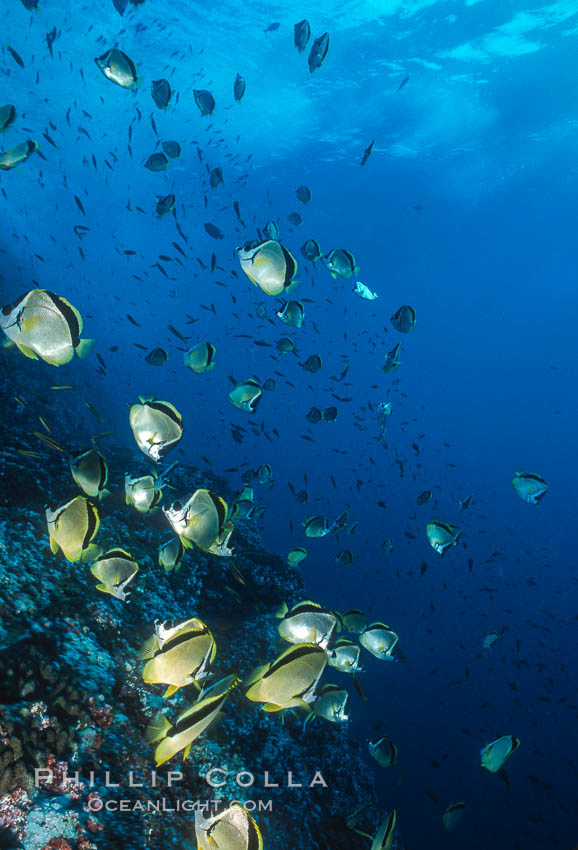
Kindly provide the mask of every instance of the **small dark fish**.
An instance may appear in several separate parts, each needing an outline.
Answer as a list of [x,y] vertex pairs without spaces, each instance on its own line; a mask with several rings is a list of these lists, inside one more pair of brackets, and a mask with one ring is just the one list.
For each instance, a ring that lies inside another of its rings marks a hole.
[[51,58],[53,58],[53,44],[56,39],[60,33],[57,30],[55,26],[50,32],[46,33],[45,38]]
[[106,420],[93,405],[88,402],[85,402],[85,405],[95,418],[102,424],[106,424]]
[[213,96],[208,90],[194,90],[194,100],[202,116],[209,115],[213,113],[215,106],[215,101]]
[[312,262],[316,262],[321,256],[321,250],[319,244],[316,240],[312,239],[308,239],[301,247],[301,252],[304,257]]
[[188,238],[183,231],[178,222],[176,222],[175,225],[178,232],[182,239],[186,242],[188,242]]
[[353,682],[356,689],[359,695],[364,702],[368,702],[368,697],[367,697],[357,676],[354,672],[353,677]]
[[144,164],[144,167],[153,172],[158,172],[166,170],[169,164],[169,161],[165,153],[156,152],[150,155]]
[[168,214],[174,209],[175,205],[176,199],[175,195],[171,193],[169,195],[159,198],[156,205],[156,212],[159,217],[162,217]]
[[74,199],[81,213],[85,216],[86,216],[86,214],[85,210],[81,201],[76,194],[75,196],[74,194]]
[[153,267],[154,267],[158,268],[161,273],[168,279],[168,275],[164,268],[157,262],[158,263],[153,264],[152,268]]
[[171,140],[162,143],[162,147],[164,152],[169,158],[174,159],[180,157],[181,153],[181,147],[179,143]]
[[320,68],[324,61],[327,55],[329,46],[329,36],[327,32],[315,40],[312,46],[308,60],[309,68],[311,73]]
[[373,139],[369,146],[365,149],[360,165],[363,166],[365,165],[371,154],[375,143],[375,139],[374,141]]
[[33,435],[50,447],[59,452],[64,453],[65,449],[61,445],[51,438],[41,432],[37,431],[33,431]]
[[312,407],[305,417],[310,424],[317,424],[322,421],[323,417],[322,411],[316,407]]
[[204,228],[207,234],[213,238],[217,240],[223,239],[224,235],[220,229],[211,223],[209,222],[204,224]]
[[302,223],[302,218],[300,214],[296,212],[293,212],[287,216],[289,222],[295,226],[300,226]]
[[322,366],[322,359],[318,354],[313,354],[308,357],[306,361],[300,364],[307,372],[314,374],[320,370]]
[[129,321],[135,326],[137,327],[141,327],[141,326],[131,315],[127,313],[126,316]]
[[245,93],[246,87],[246,83],[244,78],[238,73],[235,80],[234,85],[234,97],[237,102],[241,101]]
[[160,109],[166,109],[172,96],[172,92],[170,84],[166,79],[162,78],[151,83],[151,96],[156,106]]
[[48,133],[47,131],[44,131],[42,135],[53,147],[57,149],[58,147],[57,145]]
[[212,189],[215,189],[224,182],[222,170],[220,167],[215,167],[210,173],[209,181]]
[[277,30],[280,26],[280,22],[276,22],[267,26],[265,30],[264,31],[265,33],[269,33]]
[[25,68],[24,62],[19,54],[9,45],[7,45],[9,51],[15,61],[21,68]]
[[17,114],[15,107],[11,104],[9,104],[0,107],[0,132],[8,129],[14,122],[16,120]]
[[397,92],[399,92],[406,86],[410,79],[410,78],[409,74],[403,78],[397,90]]
[[168,330],[172,333],[179,339],[184,342],[188,342],[188,339],[184,336],[173,326],[169,324],[170,325],[167,325]]
[[305,205],[310,203],[312,196],[310,189],[304,185],[300,185],[295,192],[295,194],[298,200]]
[[165,349],[159,347],[154,349],[149,352],[145,358],[146,362],[154,366],[160,366],[165,364],[168,359],[168,355]]
[[305,18],[303,20],[294,25],[294,44],[300,53],[304,51],[310,38],[311,30],[309,23]]
[[237,218],[243,227],[245,227],[245,224],[241,216],[239,205],[238,201],[235,200],[233,204],[233,205]]

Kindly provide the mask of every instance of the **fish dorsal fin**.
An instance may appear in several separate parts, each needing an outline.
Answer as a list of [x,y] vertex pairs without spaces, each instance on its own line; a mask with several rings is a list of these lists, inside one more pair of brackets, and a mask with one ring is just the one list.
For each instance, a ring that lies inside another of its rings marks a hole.
[[172,726],[171,722],[168,719],[162,712],[157,712],[145,730],[145,740],[149,743],[153,743],[160,740],[165,737],[167,732]]
[[137,654],[137,658],[142,660],[154,657],[154,656],[159,649],[159,643],[156,634],[154,634],[143,643]]

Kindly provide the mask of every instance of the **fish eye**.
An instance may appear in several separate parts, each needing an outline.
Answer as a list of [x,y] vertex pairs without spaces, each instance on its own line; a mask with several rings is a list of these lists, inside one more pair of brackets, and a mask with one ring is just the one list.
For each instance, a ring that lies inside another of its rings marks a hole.
[[181,502],[175,502],[173,505],[173,509],[177,511],[181,511],[182,510],[182,506]]
[[7,306],[2,307],[2,314],[5,315],[9,315],[11,311],[11,306],[9,305],[5,305]]

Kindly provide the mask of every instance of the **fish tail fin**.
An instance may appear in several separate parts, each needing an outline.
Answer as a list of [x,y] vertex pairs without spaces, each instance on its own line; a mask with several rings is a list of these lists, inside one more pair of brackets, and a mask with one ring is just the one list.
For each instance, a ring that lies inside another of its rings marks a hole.
[[81,558],[82,562],[86,562],[94,560],[102,553],[102,548],[100,545],[92,543],[84,551]]
[[78,344],[76,348],[76,352],[79,358],[83,360],[87,358],[91,353],[95,345],[95,339],[81,339]]
[[316,715],[312,712],[310,712],[305,719],[302,726],[302,731],[304,734],[308,725],[308,724],[312,722]]
[[28,358],[37,360],[38,356],[33,350],[23,345],[16,343],[16,346],[21,353]]
[[253,670],[246,679],[243,684],[246,686],[252,685],[262,678],[262,677],[269,668],[269,664],[265,664],[258,667]]
[[221,711],[216,714],[210,725],[210,731],[213,732],[222,725],[227,716],[225,712]]
[[367,702],[368,698],[363,689],[356,672],[352,676],[355,687],[357,691],[363,702]]
[[171,697],[174,693],[178,691],[181,686],[175,685],[169,685],[163,695],[163,698],[167,698]]
[[275,617],[278,619],[283,619],[286,614],[289,611],[288,606],[286,602],[283,602],[281,606],[277,610],[275,613]]
[[145,730],[145,739],[147,743],[152,743],[159,741],[165,737],[167,732],[171,727],[172,725],[166,716],[161,712],[157,712]]
[[141,660],[153,657],[155,653],[159,648],[158,640],[156,634],[153,634],[150,638],[145,641],[140,648],[137,653],[137,658]]

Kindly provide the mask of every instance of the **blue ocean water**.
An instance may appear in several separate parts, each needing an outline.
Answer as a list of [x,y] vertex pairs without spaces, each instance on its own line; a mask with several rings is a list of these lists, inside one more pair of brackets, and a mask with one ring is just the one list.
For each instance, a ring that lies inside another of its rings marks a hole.
[[[98,341],[91,359],[52,369],[51,381],[80,385],[79,429],[95,430],[85,400],[109,417],[117,440],[132,447],[127,406],[144,394],[172,402],[184,416],[184,438],[169,459],[209,468],[240,493],[243,472],[270,463],[275,486],[255,488],[263,546],[284,558],[292,546],[306,546],[309,555],[301,567],[308,598],[338,612],[356,608],[397,631],[402,652],[394,665],[364,655],[366,703],[351,694],[349,733],[360,740],[388,733],[399,750],[399,764],[385,771],[375,766],[383,810],[395,807],[406,847],[571,848],[578,844],[577,777],[573,747],[576,725],[575,487],[576,355],[576,76],[574,71],[578,2],[493,2],[489,0],[404,0],[280,5],[149,0],[120,14],[110,1],[97,4],[42,1],[32,14],[17,0],[4,1],[1,101],[15,104],[18,118],[0,139],[4,151],[29,138],[39,142],[39,154],[2,176],[1,292],[4,305],[31,288],[46,288],[68,298],[83,314],[86,336]],[[306,306],[303,328],[287,328],[275,316],[284,299],[265,296],[241,271],[235,249],[258,236],[269,219],[278,222],[281,242],[299,262],[295,295]],[[299,247],[312,237],[324,252],[343,247],[353,254],[360,271],[352,278],[332,278],[323,263],[304,260]],[[104,78],[93,61],[115,45],[135,61],[139,84],[129,92]],[[277,381],[253,415],[233,407],[228,397],[233,383],[252,377]],[[479,769],[481,747],[506,733],[522,740],[500,777]],[[428,544],[425,525],[434,518],[459,524],[462,538],[441,559]],[[543,475],[550,489],[537,507],[520,501],[510,482],[519,469]],[[307,540],[301,523],[315,513],[333,520],[346,510],[354,532]],[[183,349],[206,340],[216,347],[216,370],[197,376],[183,366]],[[182,155],[159,174],[143,164],[167,140],[178,140]],[[323,66],[310,74],[307,59],[311,42],[327,31],[331,41]],[[408,336],[396,332],[389,319],[403,303],[416,309],[416,327]],[[467,810],[456,832],[444,833],[441,814],[454,800],[465,800]],[[158,110],[150,96],[151,82],[166,77],[175,93],[167,110]],[[312,40],[303,54],[293,45],[293,26],[304,17],[311,23]],[[217,102],[213,115],[200,115],[192,90],[209,89]],[[378,438],[377,403],[392,402],[386,446]],[[337,421],[312,424],[304,417],[312,407],[338,409]],[[401,341],[401,366],[392,374],[381,372],[385,354]],[[166,348],[170,360],[160,368],[147,364],[145,354],[155,347]],[[155,215],[157,198],[175,193],[175,215]],[[322,370],[311,375],[300,365],[311,353],[323,356]],[[351,290],[359,279],[380,297],[361,301]],[[239,72],[247,83],[242,102],[233,100],[233,82]],[[355,555],[350,569],[336,565],[335,556],[346,547]],[[297,353],[281,355],[275,343],[288,334]],[[208,169],[222,168],[224,185],[210,189]],[[501,632],[496,646],[484,650],[481,640],[490,629]],[[294,194],[301,184],[311,188],[312,202],[303,206]],[[299,505],[288,485],[309,491],[309,504]],[[429,488],[433,501],[420,506],[415,498]],[[222,239],[207,234],[206,222],[220,228]],[[304,218],[299,227],[287,220],[296,211]],[[375,140],[371,156],[360,166],[364,150]],[[461,513],[458,503],[471,494],[471,505]],[[268,318],[255,314],[263,302]]]

